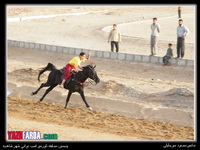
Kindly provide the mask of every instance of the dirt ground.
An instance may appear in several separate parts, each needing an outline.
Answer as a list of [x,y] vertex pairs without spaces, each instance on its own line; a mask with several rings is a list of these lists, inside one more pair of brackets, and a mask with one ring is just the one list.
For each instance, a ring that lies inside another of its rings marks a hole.
[[[194,111],[195,107],[194,94],[195,90],[194,81],[194,68],[181,66],[163,66],[159,64],[137,63],[135,62],[93,58],[88,62],[81,64],[86,65],[92,63],[97,65],[96,70],[101,81],[100,83],[94,86],[86,82],[85,86],[85,94],[89,104],[93,107],[93,111],[87,110],[83,102],[78,94],[73,94],[69,103],[69,108],[64,110],[64,107],[67,91],[57,87],[39,104],[34,103],[41,97],[45,90],[43,88],[35,97],[29,94],[35,90],[42,84],[37,81],[37,76],[40,69],[46,66],[48,62],[52,63],[58,68],[62,68],[75,55],[69,55],[56,52],[44,51],[13,47],[7,47],[7,79],[9,95],[7,100],[8,112],[8,119],[7,126],[9,131],[26,131],[37,130],[43,133],[58,133],[59,140],[194,140]],[[54,8],[52,7],[42,8],[24,7],[18,9],[11,7],[8,14],[9,17],[27,16],[56,14],[93,11],[101,11],[101,12],[78,16],[69,16],[44,19],[38,19],[21,22],[15,22],[8,23],[7,35],[8,39],[12,39],[50,44],[62,45],[72,47],[91,48],[109,51],[109,46],[107,42],[107,33],[102,31],[102,28],[113,24],[113,22],[118,24],[122,23],[135,21],[136,17],[129,17],[132,15],[138,16],[138,20],[144,15],[147,20],[152,18],[156,13],[164,9],[165,11],[156,14],[159,17],[164,17],[177,15],[173,13],[175,7],[155,8],[139,8],[124,7],[120,8],[116,7],[67,7]],[[124,48],[123,52],[144,53],[148,54],[148,38],[136,37],[125,36],[122,44]],[[192,52],[186,54],[186,58],[194,59],[194,42],[192,38],[194,34],[194,29],[188,21],[188,26],[191,32],[188,38],[187,46]],[[184,7],[184,13],[189,14],[194,12],[193,7]],[[45,82],[48,75],[48,71],[41,76],[41,81]],[[160,46],[165,46],[169,38],[160,42]],[[133,40],[136,45],[133,49],[129,49]],[[122,25],[122,31],[127,29]],[[58,27],[67,25],[67,28]],[[147,43],[142,45],[141,40]],[[146,12],[148,11],[152,10],[152,14]],[[189,16],[184,18],[192,19]],[[100,40],[101,44],[97,44]]]
[[[72,115],[84,120],[89,118],[81,116],[80,112],[95,113],[102,113],[111,117],[112,115],[133,120],[147,121],[150,124],[169,125],[174,127],[183,128],[192,132],[184,132],[180,131],[180,137],[175,136],[165,137],[169,134],[164,133],[162,129],[155,129],[156,134],[163,134],[164,137],[152,135],[138,136],[142,134],[136,134],[134,128],[132,135],[127,132],[116,131],[109,136],[108,136],[110,128],[106,129],[107,127],[102,124],[101,125],[105,132],[97,128],[93,128],[95,132],[91,132],[91,137],[96,136],[96,138],[74,136],[81,129],[87,129],[81,120],[77,122],[78,129],[69,133],[61,131],[56,128],[51,131],[60,134],[60,139],[71,140],[89,140],[93,139],[102,140],[134,140],[139,140],[184,139],[189,140],[193,139],[191,135],[193,131],[194,115],[194,93],[193,68],[189,67],[171,66],[164,67],[161,65],[154,65],[150,64],[121,61],[113,61],[106,59],[91,58],[91,61],[82,65],[93,63],[97,65],[96,69],[101,82],[95,86],[87,83],[86,82],[85,93],[88,102],[94,111],[88,111],[85,106],[79,95],[73,94],[69,103],[69,110],[73,111],[81,109],[78,113]],[[64,60],[68,60],[74,55],[65,55],[55,52],[41,51],[23,48],[9,47],[8,52],[8,89],[10,93],[8,101],[8,130],[30,130],[37,129],[46,132],[44,125],[52,124],[44,119],[36,120],[32,120],[32,116],[36,118],[44,113],[51,118],[55,118],[55,122],[59,122],[58,118],[63,118],[71,116],[72,114],[64,116],[62,114],[69,111],[64,109],[65,100],[67,95],[67,91],[57,86],[44,100],[44,104],[35,104],[43,94],[46,88],[42,90],[35,96],[31,96],[30,93],[36,90],[40,84],[37,80],[38,73],[41,68],[46,66],[47,62],[52,62],[56,67],[61,68],[66,64]],[[75,122],[72,120],[67,120],[67,124],[61,122],[59,125],[65,125],[67,129],[69,123],[74,124],[69,127],[74,127]],[[112,122],[116,121],[116,125],[124,128],[123,121],[118,121],[114,117]],[[57,113],[53,112],[49,112],[48,106],[58,108]],[[41,76],[41,81],[45,82],[49,73],[47,72]],[[99,122],[103,123],[105,116],[100,116]],[[124,73],[123,69],[125,65],[130,69]],[[130,129],[138,123],[126,125]],[[102,137],[98,139],[99,130],[103,133]],[[47,106],[41,111],[36,107],[42,107]],[[31,125],[30,121],[34,122],[39,125]],[[149,128],[144,124],[140,128]],[[114,138],[116,134],[116,132],[122,133]],[[176,133],[168,131],[171,135]],[[31,100],[26,103],[26,99]],[[98,121],[97,117],[94,121]],[[24,118],[24,113],[27,116]],[[18,118],[18,121],[13,121]],[[42,120],[43,124],[39,123]],[[182,137],[183,132],[185,135]],[[108,62],[110,65],[106,65]]]
[[98,140],[108,140],[113,141],[118,140],[193,140],[193,128],[178,126],[173,125],[159,122],[153,122],[131,118],[124,117],[119,115],[112,115],[96,111],[91,111],[86,109],[80,108],[71,108],[65,109],[61,106],[45,103],[37,104],[31,100],[24,100],[16,98],[9,97],[8,100],[9,115],[8,120],[8,130],[13,131],[40,131],[42,134],[47,133],[58,133],[59,140],[91,140],[89,141]]
[[[35,16],[59,14],[87,12],[92,12],[84,15],[72,15],[41,19],[36,19],[19,22],[10,22],[8,25],[7,35],[8,39],[28,41],[29,42],[34,42],[72,47],[96,50],[110,51],[110,44],[107,42],[108,38],[108,32],[101,31],[103,28],[114,24],[118,24],[118,28],[122,35],[122,41],[120,44],[120,52],[125,53],[130,53],[146,55],[150,55],[150,36],[151,32],[150,27],[153,17],[157,17],[161,28],[161,32],[159,38],[157,56],[165,56],[169,41],[173,44],[174,56],[176,58],[176,29],[178,25],[177,8],[179,6],[153,6],[149,7],[145,6],[141,6],[107,7],[96,6],[80,7],[59,7],[26,7],[18,8],[8,7],[8,17],[16,17]],[[183,6],[182,15],[185,24],[191,32],[186,39],[185,59],[194,59],[195,55],[195,45],[194,47],[195,39],[195,6]],[[111,31],[108,27],[106,31]]]

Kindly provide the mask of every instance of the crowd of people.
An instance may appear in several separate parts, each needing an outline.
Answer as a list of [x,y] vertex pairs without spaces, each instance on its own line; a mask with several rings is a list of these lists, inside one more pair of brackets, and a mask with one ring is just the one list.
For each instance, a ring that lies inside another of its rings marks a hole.
[[[83,70],[83,67],[81,66],[81,62],[84,62],[91,59],[90,58],[91,54],[89,50],[88,55],[85,54],[87,53],[82,52],[77,56],[73,58],[68,62],[64,68],[64,74],[63,79],[61,85],[62,88],[67,80],[67,85],[70,81],[69,78],[73,72],[77,72],[77,68]],[[189,32],[188,28],[184,25],[183,24],[183,19],[181,19],[181,7],[178,7],[178,18],[179,16],[177,31],[177,59],[181,59],[184,57],[185,49],[185,37],[187,37],[189,33]],[[161,31],[161,28],[156,17],[153,18],[153,22],[150,26],[151,31],[150,42],[150,56],[156,56],[157,51],[158,38]],[[116,50],[116,52],[119,52],[119,44],[122,40],[122,36],[120,32],[117,28],[117,24],[113,24],[113,28],[110,32],[108,38],[108,43],[111,43],[111,52],[114,52],[114,46]],[[163,65],[168,65],[170,64],[169,59],[170,59],[174,56],[173,55],[172,43],[170,43],[169,42],[168,47],[166,54],[163,58]]]
[[[178,59],[182,59],[184,58],[185,50],[185,39],[188,35],[189,34],[189,30],[183,23],[183,19],[181,19],[181,7],[178,7],[178,18],[179,16],[177,31],[177,57],[174,58]],[[150,56],[156,56],[157,51],[158,39],[161,29],[161,28],[156,17],[153,18],[153,22],[150,26],[151,31],[150,44]],[[111,44],[111,52],[114,52],[114,45],[116,49],[116,52],[119,52],[119,44],[122,40],[122,37],[120,32],[117,28],[117,24],[113,24],[113,28],[110,32],[108,38],[108,42],[112,43]],[[164,65],[169,65],[169,58],[170,60],[173,56],[173,54],[172,43],[169,43],[166,55],[163,57],[163,61]]]

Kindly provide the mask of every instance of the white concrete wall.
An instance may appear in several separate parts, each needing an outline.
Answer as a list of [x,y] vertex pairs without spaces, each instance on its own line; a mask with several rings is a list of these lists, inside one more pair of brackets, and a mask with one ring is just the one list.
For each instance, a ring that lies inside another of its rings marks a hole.
[[[162,61],[163,57],[154,56],[140,55],[124,53],[119,53],[104,51],[94,50],[90,50],[91,52],[91,56],[94,57],[110,59],[122,60],[129,61],[133,61],[149,63],[155,63],[160,64],[164,63]],[[87,50],[78,48],[66,47],[61,46],[44,44],[40,43],[33,43],[21,41],[9,40],[7,42],[8,46],[13,46],[25,48],[35,49],[39,50],[56,51],[62,53],[73,54],[77,55],[81,52],[83,51],[87,53],[89,51]],[[189,66],[194,67],[194,60],[182,59],[177,59],[171,58],[173,59],[170,59],[171,64],[176,65],[185,66]]]

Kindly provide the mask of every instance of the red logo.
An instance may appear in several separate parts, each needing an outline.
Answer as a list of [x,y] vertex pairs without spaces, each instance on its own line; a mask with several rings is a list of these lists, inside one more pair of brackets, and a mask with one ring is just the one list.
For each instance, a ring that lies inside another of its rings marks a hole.
[[19,140],[23,139],[23,132],[21,131],[8,131],[8,139],[11,140]]

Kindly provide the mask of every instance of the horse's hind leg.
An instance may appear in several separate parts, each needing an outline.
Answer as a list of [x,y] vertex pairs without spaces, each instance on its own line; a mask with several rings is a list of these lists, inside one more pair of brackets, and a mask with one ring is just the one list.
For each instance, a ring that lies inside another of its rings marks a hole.
[[38,89],[34,92],[31,93],[32,96],[38,93],[39,90],[44,87],[50,86],[50,84],[48,83],[42,83]]
[[40,103],[44,98],[52,89],[58,85],[59,84],[54,84],[52,85],[47,89],[42,97],[39,101]]

